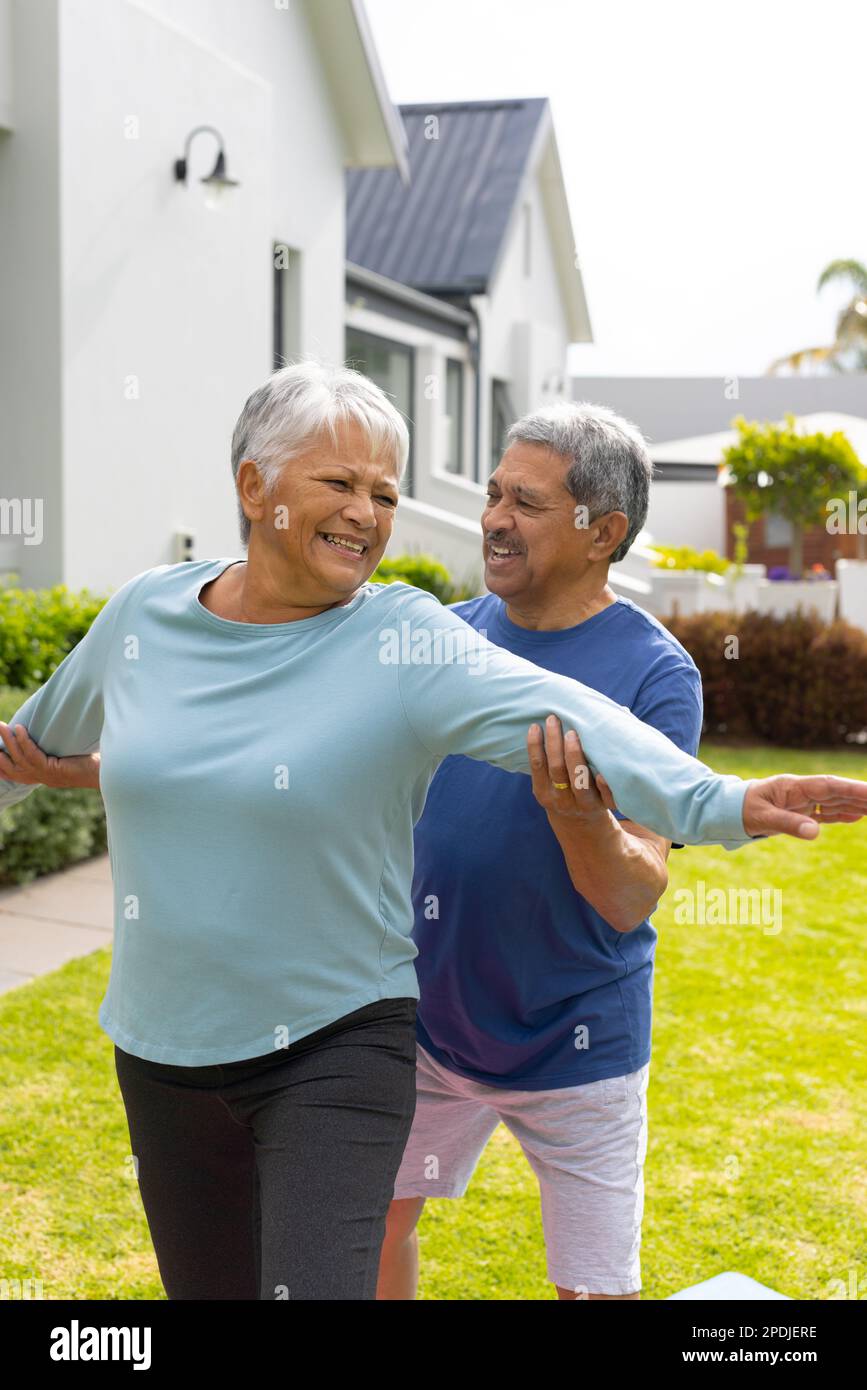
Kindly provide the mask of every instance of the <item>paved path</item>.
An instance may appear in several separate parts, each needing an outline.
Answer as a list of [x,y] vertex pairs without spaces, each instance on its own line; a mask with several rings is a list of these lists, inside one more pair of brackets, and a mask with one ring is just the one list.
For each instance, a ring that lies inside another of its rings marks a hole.
[[70,960],[111,944],[113,937],[113,906],[109,855],[105,853],[59,872],[38,878],[27,886],[0,889],[0,994],[55,969]]

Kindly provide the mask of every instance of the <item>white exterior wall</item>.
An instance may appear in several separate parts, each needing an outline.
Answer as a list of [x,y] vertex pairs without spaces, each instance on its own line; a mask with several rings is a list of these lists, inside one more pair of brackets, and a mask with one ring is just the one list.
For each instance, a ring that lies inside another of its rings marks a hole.
[[[51,71],[51,20],[58,0],[14,0],[16,134],[0,136],[0,192],[10,192],[14,256],[2,258],[0,290],[11,309],[0,343],[5,357],[14,341],[19,362],[0,389],[11,452],[0,494],[40,487],[46,503],[44,545],[20,548],[23,584],[65,583],[107,590],[146,567],[174,560],[173,534],[184,528],[197,532],[195,558],[242,553],[229,457],[231,430],[248,394],[270,373],[272,362],[272,243],[277,240],[301,251],[301,333],[303,350],[342,360],[344,304],[344,163],[342,138],[304,13],[298,6],[199,0],[59,0],[59,76]],[[214,124],[224,137],[229,174],[241,182],[214,212],[205,207],[199,178],[213,167],[217,142],[204,133],[192,145],[188,186],[176,183],[171,169],[192,127]],[[57,125],[62,133],[58,172]]]
[[[241,553],[229,459],[230,434],[245,398],[272,370],[272,242],[280,240],[301,251],[301,333],[305,349],[338,359],[342,354],[343,164],[340,138],[303,13],[256,4],[244,8],[175,0],[147,7],[127,0],[65,0],[61,38],[62,103],[70,136],[63,155],[63,279],[68,297],[64,323],[65,573],[68,582],[109,583],[154,564],[175,560],[173,533],[189,527],[197,534],[196,557]],[[225,140],[229,173],[241,181],[214,212],[205,207],[198,179],[213,166],[215,140],[200,134],[191,150],[188,187],[175,183],[170,169],[192,127],[203,123],[217,125]],[[123,138],[130,116],[139,123],[137,139]]]
[[651,484],[648,517],[644,527],[654,543],[669,546],[688,545],[700,551],[711,549],[725,555],[725,491],[714,482],[708,483],[685,481],[659,481]]
[[59,200],[57,0],[7,0],[0,11],[0,43],[5,43],[4,76],[7,120],[12,129],[0,131],[0,441],[0,498],[42,504],[42,541],[25,545],[20,530],[0,534],[0,571],[15,570],[26,584],[45,585],[58,581],[61,546],[61,356],[60,213]]
[[[482,327],[482,346],[484,369],[483,422],[481,456],[482,480],[486,479],[490,470],[490,385],[492,377],[508,380],[515,409],[520,415],[561,394],[552,390],[553,379],[561,379],[564,397],[568,392],[567,361],[569,334],[538,179],[534,173],[515,204],[502,255],[485,306]],[[531,231],[530,275],[524,273],[524,222],[523,203],[530,205]]]
[[11,128],[13,123],[14,93],[12,74],[12,0],[0,0],[0,131]]

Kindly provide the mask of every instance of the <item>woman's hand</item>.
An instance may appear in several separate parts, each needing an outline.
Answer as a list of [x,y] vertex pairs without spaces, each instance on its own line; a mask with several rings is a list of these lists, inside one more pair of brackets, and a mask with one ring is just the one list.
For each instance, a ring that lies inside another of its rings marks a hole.
[[44,785],[59,789],[67,789],[85,787],[98,789],[100,784],[100,754],[92,754],[61,757],[45,754],[20,723],[13,728],[0,721],[0,736],[6,748],[0,748],[0,779],[26,785]]
[[549,715],[544,730],[537,724],[531,725],[527,738],[533,794],[549,816],[561,816],[586,821],[608,818],[608,811],[616,809],[608,783],[601,775],[594,778],[587,764],[577,733],[570,730],[564,742],[560,721],[555,715]]
[[853,823],[867,815],[867,782],[830,775],[797,776],[781,774],[755,781],[748,787],[744,800],[742,816],[744,827],[748,834],[768,836],[781,833],[812,841],[820,834],[820,824]]

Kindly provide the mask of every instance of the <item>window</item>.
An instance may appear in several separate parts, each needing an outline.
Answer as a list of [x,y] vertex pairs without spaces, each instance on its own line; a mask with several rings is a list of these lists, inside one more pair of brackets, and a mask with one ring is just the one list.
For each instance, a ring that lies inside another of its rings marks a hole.
[[464,379],[463,363],[453,359],[446,359],[446,403],[445,407],[446,445],[445,470],[460,475],[463,471],[463,443],[464,421],[463,387]]
[[273,246],[273,371],[287,364],[285,359],[297,356],[301,352],[300,326],[300,253],[283,243],[275,242]]
[[410,496],[414,496],[414,482],[413,465],[414,445],[412,421],[412,405],[414,389],[414,349],[402,344],[347,326],[345,338],[346,364],[365,374],[385,391],[406,420],[410,435],[409,455],[401,492]]
[[768,548],[779,547],[788,547],[792,540],[792,525],[789,520],[777,513],[768,513],[765,519],[765,544]]
[[516,418],[511,399],[507,382],[493,378],[491,390],[491,471],[495,470],[499,463],[505,447],[505,437],[509,428]]
[[531,275],[531,249],[532,213],[531,204],[528,202],[523,204],[523,272],[525,276]]

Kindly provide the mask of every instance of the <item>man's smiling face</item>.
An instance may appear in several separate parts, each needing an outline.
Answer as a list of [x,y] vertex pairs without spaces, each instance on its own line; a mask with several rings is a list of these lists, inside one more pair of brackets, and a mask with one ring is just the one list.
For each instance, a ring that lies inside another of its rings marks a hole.
[[519,442],[509,446],[488,482],[488,498],[481,520],[483,532],[484,579],[487,589],[508,601],[554,593],[561,584],[572,584],[587,569],[590,528],[575,528],[575,499],[564,484],[570,461],[542,445]]

